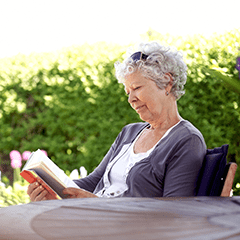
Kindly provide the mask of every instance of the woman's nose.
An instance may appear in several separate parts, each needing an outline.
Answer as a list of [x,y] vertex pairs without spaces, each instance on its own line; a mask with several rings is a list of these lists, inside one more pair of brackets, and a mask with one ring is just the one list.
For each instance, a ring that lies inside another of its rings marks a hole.
[[130,104],[134,102],[135,100],[136,102],[136,98],[137,99],[135,94],[132,92],[130,92],[128,97],[128,101]]

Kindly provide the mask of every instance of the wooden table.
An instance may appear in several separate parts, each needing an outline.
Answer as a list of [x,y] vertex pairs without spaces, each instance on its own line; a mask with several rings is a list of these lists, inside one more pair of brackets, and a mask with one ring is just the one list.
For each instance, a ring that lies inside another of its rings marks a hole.
[[100,198],[84,199],[53,200],[6,207],[0,209],[0,239],[34,240],[51,239],[83,239],[106,240],[119,239],[123,240],[180,239],[205,239],[240,239],[240,197],[225,198],[217,197],[194,197],[190,198],[160,198],[156,199],[142,198],[127,198],[105,199]]

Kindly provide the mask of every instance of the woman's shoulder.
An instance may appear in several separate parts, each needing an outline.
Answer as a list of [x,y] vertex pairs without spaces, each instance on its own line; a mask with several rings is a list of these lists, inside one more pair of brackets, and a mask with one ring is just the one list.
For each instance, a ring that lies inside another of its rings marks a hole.
[[176,130],[184,132],[187,134],[193,135],[197,135],[203,137],[202,134],[199,129],[192,124],[192,123],[187,120],[183,119],[180,123],[179,126],[180,127]]
[[169,136],[169,140],[176,142],[174,143],[181,142],[185,142],[190,140],[196,142],[196,139],[200,140],[200,141],[205,148],[206,144],[203,136],[199,129],[190,122],[187,120],[183,120],[170,132]]

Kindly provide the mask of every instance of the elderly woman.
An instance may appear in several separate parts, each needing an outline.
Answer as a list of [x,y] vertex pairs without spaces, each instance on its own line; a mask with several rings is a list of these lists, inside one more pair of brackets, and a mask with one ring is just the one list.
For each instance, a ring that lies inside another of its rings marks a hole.
[[[130,124],[124,127],[100,164],[88,177],[74,181],[82,189],[68,188],[64,190],[64,194],[68,194],[69,198],[100,197],[161,197],[194,196],[194,184],[205,154],[206,154],[206,147],[204,139],[200,131],[193,126],[189,121],[185,120],[179,115],[176,102],[184,93],[183,87],[186,82],[187,74],[187,68],[182,59],[182,55],[177,51],[162,46],[156,42],[152,42],[144,44],[140,44],[138,50],[125,59],[123,63],[115,63],[116,75],[119,81],[124,84],[128,100],[131,106],[139,115],[144,122]],[[42,188],[36,184],[29,185],[28,193],[32,201],[49,199],[49,194]]]

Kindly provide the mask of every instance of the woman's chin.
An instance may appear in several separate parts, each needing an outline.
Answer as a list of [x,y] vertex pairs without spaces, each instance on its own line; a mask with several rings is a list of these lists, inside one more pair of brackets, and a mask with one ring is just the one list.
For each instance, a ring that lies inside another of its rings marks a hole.
[[148,116],[147,118],[147,116],[143,114],[139,114],[140,119],[143,121],[148,122],[149,118]]

